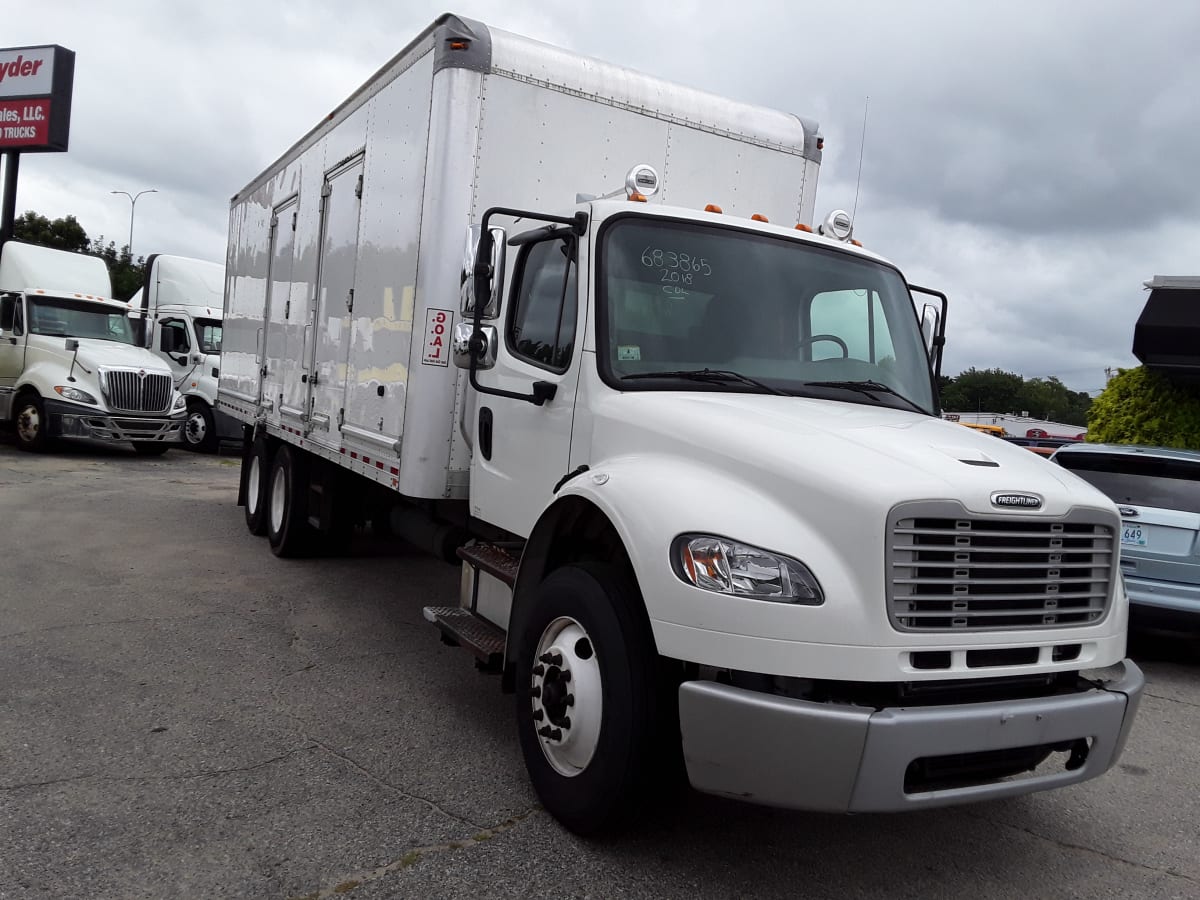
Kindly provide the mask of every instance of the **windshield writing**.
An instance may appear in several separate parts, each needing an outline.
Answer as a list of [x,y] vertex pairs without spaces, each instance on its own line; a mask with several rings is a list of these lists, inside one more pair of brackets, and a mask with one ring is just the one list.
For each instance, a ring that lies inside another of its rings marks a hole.
[[[755,390],[751,378],[785,393],[933,411],[933,401],[928,362],[911,298],[900,274],[887,266],[807,243],[689,223],[652,222],[630,218],[611,224],[605,234],[602,250],[601,314],[607,345],[601,358],[606,377],[628,389],[713,390]],[[708,369],[735,372],[745,379],[671,378],[669,374]],[[848,382],[884,384],[894,393],[845,388]]]

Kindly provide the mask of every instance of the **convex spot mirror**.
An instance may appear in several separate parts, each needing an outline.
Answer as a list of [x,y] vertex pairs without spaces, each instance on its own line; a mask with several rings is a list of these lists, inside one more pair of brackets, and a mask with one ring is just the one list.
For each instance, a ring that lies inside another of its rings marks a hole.
[[460,322],[455,325],[452,342],[452,357],[455,366],[461,369],[470,369],[472,341],[478,350],[476,370],[491,369],[496,363],[498,348],[498,333],[495,326],[481,325],[477,336],[472,322]]
[[921,319],[921,330],[926,350],[932,359],[934,348],[934,340],[937,335],[939,312],[932,304],[925,304],[922,310]]
[[[505,248],[507,239],[505,229],[498,227],[489,228],[490,241],[482,242],[483,234],[481,225],[471,225],[468,229],[464,251],[463,266],[461,277],[461,311],[464,316],[474,317],[478,293],[484,295],[481,318],[493,319],[498,317],[504,281]],[[488,258],[487,277],[476,279],[476,268],[481,242],[491,245],[486,250]]]

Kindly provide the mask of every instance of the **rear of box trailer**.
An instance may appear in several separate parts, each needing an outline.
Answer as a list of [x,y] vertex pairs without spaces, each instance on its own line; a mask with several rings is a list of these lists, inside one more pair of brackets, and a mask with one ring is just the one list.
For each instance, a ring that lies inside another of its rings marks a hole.
[[459,428],[466,377],[449,360],[449,338],[459,314],[461,267],[465,231],[491,205],[569,209],[578,193],[604,194],[620,186],[632,164],[649,163],[662,174],[657,202],[702,207],[711,201],[733,215],[762,214],[777,222],[811,222],[822,143],[814,122],[696,91],[448,15],[444,15],[231,201],[219,406],[247,425],[357,472],[411,498],[466,498],[470,449]]

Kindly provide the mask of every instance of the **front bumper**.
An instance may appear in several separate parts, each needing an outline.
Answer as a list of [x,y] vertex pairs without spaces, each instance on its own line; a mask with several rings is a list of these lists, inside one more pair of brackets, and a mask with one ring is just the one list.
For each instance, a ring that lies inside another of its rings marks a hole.
[[51,402],[46,402],[46,411],[50,420],[50,433],[57,436],[72,438],[82,438],[110,442],[160,442],[175,443],[181,440],[185,417],[182,413],[172,417],[143,417],[110,415],[104,412],[88,412],[77,406]]
[[1163,618],[1178,616],[1180,620],[1200,623],[1200,585],[1140,578],[1126,573],[1124,579],[1132,611],[1153,611]]
[[[831,812],[894,812],[1008,797],[1080,782],[1101,775],[1118,760],[1135,715],[1145,681],[1134,662],[1126,660],[1098,687],[1071,694],[1028,699],[938,706],[884,708],[821,704],[704,681],[685,682],[679,689],[680,725],[689,779],[697,790],[764,805]],[[905,788],[910,765],[919,760],[955,759],[959,755],[1067,745],[1082,739],[1091,742],[1085,758],[1074,769],[1042,767],[1025,777],[939,787],[931,790]]]

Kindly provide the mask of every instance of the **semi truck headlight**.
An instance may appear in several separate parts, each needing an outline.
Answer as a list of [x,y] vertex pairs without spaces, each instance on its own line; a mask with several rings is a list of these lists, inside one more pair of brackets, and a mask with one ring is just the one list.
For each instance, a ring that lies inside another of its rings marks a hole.
[[673,569],[682,580],[699,588],[719,593],[785,603],[815,605],[823,604],[824,596],[817,579],[804,564],[794,559],[717,536],[686,534],[675,539],[672,551]]
[[176,394],[176,396],[172,407],[172,411],[178,411],[184,409],[186,406],[186,398],[181,394]]
[[92,395],[80,389],[69,386],[55,386],[54,389],[57,393],[66,399],[77,402],[97,405],[97,400]]

